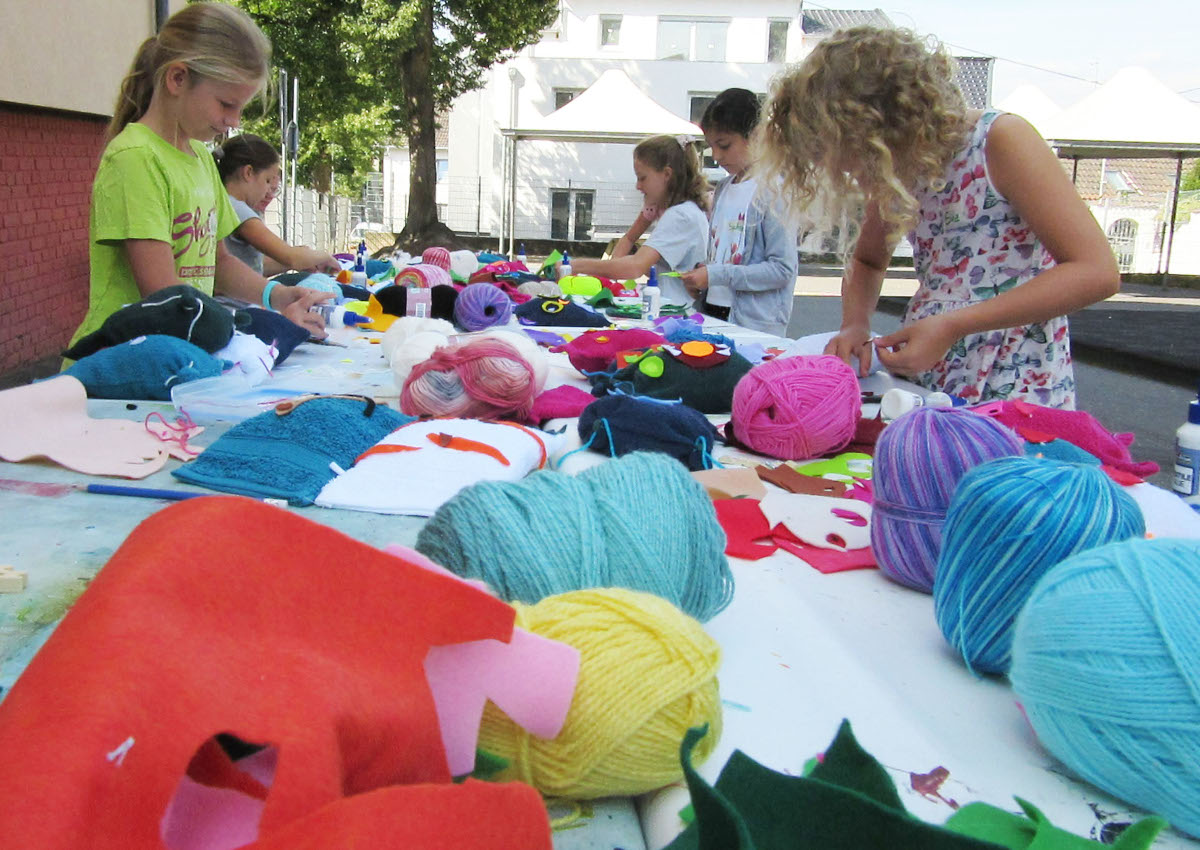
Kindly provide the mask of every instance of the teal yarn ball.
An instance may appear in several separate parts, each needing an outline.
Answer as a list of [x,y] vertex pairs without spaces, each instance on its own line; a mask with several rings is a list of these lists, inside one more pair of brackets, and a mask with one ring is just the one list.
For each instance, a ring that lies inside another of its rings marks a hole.
[[1200,838],[1200,540],[1144,539],[1113,543],[1086,551],[1059,564],[1037,584],[1016,624],[1010,680],[1034,730],[1045,748],[1080,777],[1127,802],[1165,817],[1181,831]]
[[959,652],[973,672],[1006,673],[1010,665],[1013,629],[1016,618],[1037,581],[1059,562],[1078,552],[1115,541],[1145,536],[1144,518],[1137,503],[1096,466],[1020,456],[991,460],[972,469],[960,480],[948,507],[933,587],[935,617],[946,640]]
[[620,587],[657,594],[697,620],[707,621],[731,602],[734,582],[724,551],[726,540],[706,491],[675,458],[660,453],[634,452],[574,475],[538,470],[519,482],[482,482],[464,489],[435,512],[419,532],[416,549],[461,577],[484,580],[503,600],[534,604],[547,596],[588,588]]

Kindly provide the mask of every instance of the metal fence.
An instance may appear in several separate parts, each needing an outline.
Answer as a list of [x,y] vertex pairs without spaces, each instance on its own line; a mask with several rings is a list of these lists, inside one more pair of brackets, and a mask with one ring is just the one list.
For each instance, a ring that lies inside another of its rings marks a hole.
[[[288,223],[286,241],[294,245],[304,245],[332,253],[345,250],[348,244],[350,230],[356,222],[352,216],[350,199],[341,196],[318,193],[311,188],[289,187],[287,202]],[[264,223],[277,235],[284,236],[283,219],[284,204],[278,200],[266,210],[263,216]]]

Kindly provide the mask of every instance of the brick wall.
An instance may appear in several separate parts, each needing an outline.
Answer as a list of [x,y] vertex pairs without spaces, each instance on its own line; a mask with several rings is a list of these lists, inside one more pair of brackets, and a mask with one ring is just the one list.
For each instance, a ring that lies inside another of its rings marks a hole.
[[0,375],[55,355],[63,349],[86,312],[89,288],[88,225],[91,186],[99,159],[107,119],[0,104]]

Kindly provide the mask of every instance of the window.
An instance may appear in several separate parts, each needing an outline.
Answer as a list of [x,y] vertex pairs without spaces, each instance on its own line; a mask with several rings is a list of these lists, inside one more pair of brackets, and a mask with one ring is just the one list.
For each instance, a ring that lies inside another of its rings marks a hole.
[[1118,219],[1108,229],[1108,240],[1116,258],[1120,273],[1130,272],[1133,268],[1137,230],[1137,223],[1130,219]]
[[601,16],[600,21],[600,47],[619,45],[621,20],[621,16]]
[[448,174],[448,159],[438,158],[436,161],[436,182],[439,183],[443,182],[446,178]]
[[656,59],[673,60],[725,61],[728,19],[699,19],[659,18]]
[[552,23],[543,30],[541,36],[541,40],[545,41],[556,40],[561,40],[565,38],[565,33],[566,11],[565,4],[560,2],[558,6],[558,12]]
[[554,95],[555,111],[570,102],[577,95],[583,91],[583,89],[577,88],[556,88],[552,91]]
[[551,216],[550,239],[555,240],[564,240],[585,241],[591,239],[592,219],[595,195],[594,190],[552,189],[551,194]]
[[786,62],[789,21],[785,20],[770,20],[768,26],[767,62],[772,63],[781,63]]

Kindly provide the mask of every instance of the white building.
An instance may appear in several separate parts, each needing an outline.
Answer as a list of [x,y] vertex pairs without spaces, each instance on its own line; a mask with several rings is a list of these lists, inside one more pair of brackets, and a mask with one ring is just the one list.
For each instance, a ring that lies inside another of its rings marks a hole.
[[[508,235],[510,141],[503,130],[534,126],[597,81],[605,70],[620,68],[644,95],[681,118],[697,122],[716,93],[736,85],[766,96],[772,78],[788,63],[800,60],[820,37],[838,28],[863,23],[891,25],[882,11],[803,10],[798,0],[748,0],[731,15],[729,3],[657,0],[648,5],[627,0],[572,0],[562,3],[559,16],[538,41],[509,62],[488,70],[484,86],[457,99],[449,115],[446,152],[439,144],[439,211],[441,220],[460,234]],[[606,240],[626,230],[642,203],[634,187],[631,144],[548,141],[519,142],[514,229],[517,239]],[[407,180],[407,151],[390,149],[384,165],[385,219],[398,231],[403,224]],[[959,68],[966,92],[985,102],[990,96],[991,60],[975,60]],[[606,115],[594,115],[594,129],[604,131]],[[723,175],[713,166],[711,177]]]

